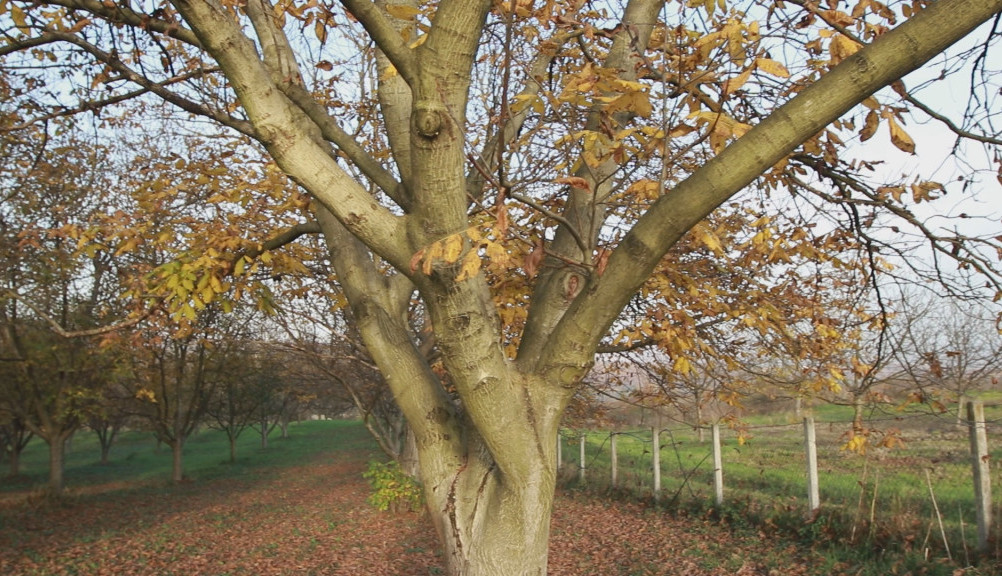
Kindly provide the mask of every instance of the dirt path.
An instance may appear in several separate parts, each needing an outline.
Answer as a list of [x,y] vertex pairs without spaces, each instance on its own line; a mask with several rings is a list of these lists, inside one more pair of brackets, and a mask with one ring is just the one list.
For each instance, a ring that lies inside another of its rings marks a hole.
[[[240,478],[193,483],[179,487],[153,488],[99,495],[79,495],[57,505],[0,504],[0,574],[12,576],[73,574],[121,576],[328,575],[423,576],[442,573],[430,522],[421,514],[380,513],[364,502],[369,490],[361,475],[365,463],[355,459],[337,462],[328,457],[313,465],[269,471]],[[693,519],[683,522],[632,502],[613,501],[571,492],[558,497],[552,528],[550,572],[552,576],[605,575],[669,575],[680,576],[805,574],[820,573],[816,559],[805,558],[803,552],[753,535],[738,537],[707,520]],[[779,561],[784,570],[769,570]]]

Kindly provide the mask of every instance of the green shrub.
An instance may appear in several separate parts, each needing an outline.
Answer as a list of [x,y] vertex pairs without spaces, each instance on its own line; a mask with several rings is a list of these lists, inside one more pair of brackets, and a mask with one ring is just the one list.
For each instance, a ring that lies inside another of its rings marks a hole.
[[416,511],[421,509],[423,505],[423,497],[421,488],[418,482],[402,470],[397,462],[383,463],[371,460],[367,469],[362,476],[368,480],[374,492],[368,497],[368,502],[378,509],[384,511],[388,510],[397,511],[406,510]]

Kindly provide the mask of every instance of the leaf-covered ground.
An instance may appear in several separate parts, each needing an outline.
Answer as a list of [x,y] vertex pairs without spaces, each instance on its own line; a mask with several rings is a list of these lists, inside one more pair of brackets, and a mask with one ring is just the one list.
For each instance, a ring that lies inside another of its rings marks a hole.
[[[338,452],[310,465],[260,470],[240,476],[187,483],[177,487],[163,485],[134,488],[99,486],[78,490],[59,503],[9,496],[0,501],[0,575],[253,575],[425,575],[442,573],[431,523],[424,514],[380,512],[365,503],[369,489],[362,476],[366,458]],[[708,518],[677,518],[633,502],[607,499],[580,492],[564,492],[558,498],[553,521],[549,573],[554,576],[591,575],[763,575],[836,574],[844,572],[808,550],[750,532],[728,530]]]

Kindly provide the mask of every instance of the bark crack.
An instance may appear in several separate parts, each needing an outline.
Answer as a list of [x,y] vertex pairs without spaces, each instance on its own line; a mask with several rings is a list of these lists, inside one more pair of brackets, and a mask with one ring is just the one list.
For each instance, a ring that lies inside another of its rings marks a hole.
[[446,505],[443,511],[449,519],[452,531],[452,535],[454,542],[454,549],[451,553],[459,559],[464,565],[466,561],[463,551],[463,545],[460,530],[458,524],[456,500],[457,496],[457,486],[461,476],[468,466],[468,461],[464,461],[463,464],[457,471],[450,485],[446,500]]
[[526,408],[526,415],[533,432],[535,440],[535,446],[541,462],[545,464],[547,461],[539,430],[537,417],[532,399],[529,391],[528,384],[522,383],[523,401]]
[[478,487],[477,494],[472,511],[470,515],[471,524],[475,520],[479,504],[483,496],[488,481],[496,467],[496,463],[492,462],[485,472]]

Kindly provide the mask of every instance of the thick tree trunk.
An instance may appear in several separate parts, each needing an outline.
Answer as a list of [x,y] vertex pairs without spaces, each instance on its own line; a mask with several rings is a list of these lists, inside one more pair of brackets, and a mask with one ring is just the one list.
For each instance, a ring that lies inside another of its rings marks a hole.
[[228,437],[229,441],[229,445],[230,463],[236,463],[236,456],[237,452],[236,447],[236,438],[234,434],[229,434]]
[[494,467],[485,471],[482,467],[472,465],[457,473],[452,484],[427,491],[430,511],[444,547],[446,572],[451,576],[546,576],[547,570],[549,531],[554,491],[553,474],[548,473],[536,483],[513,488],[505,486]]

